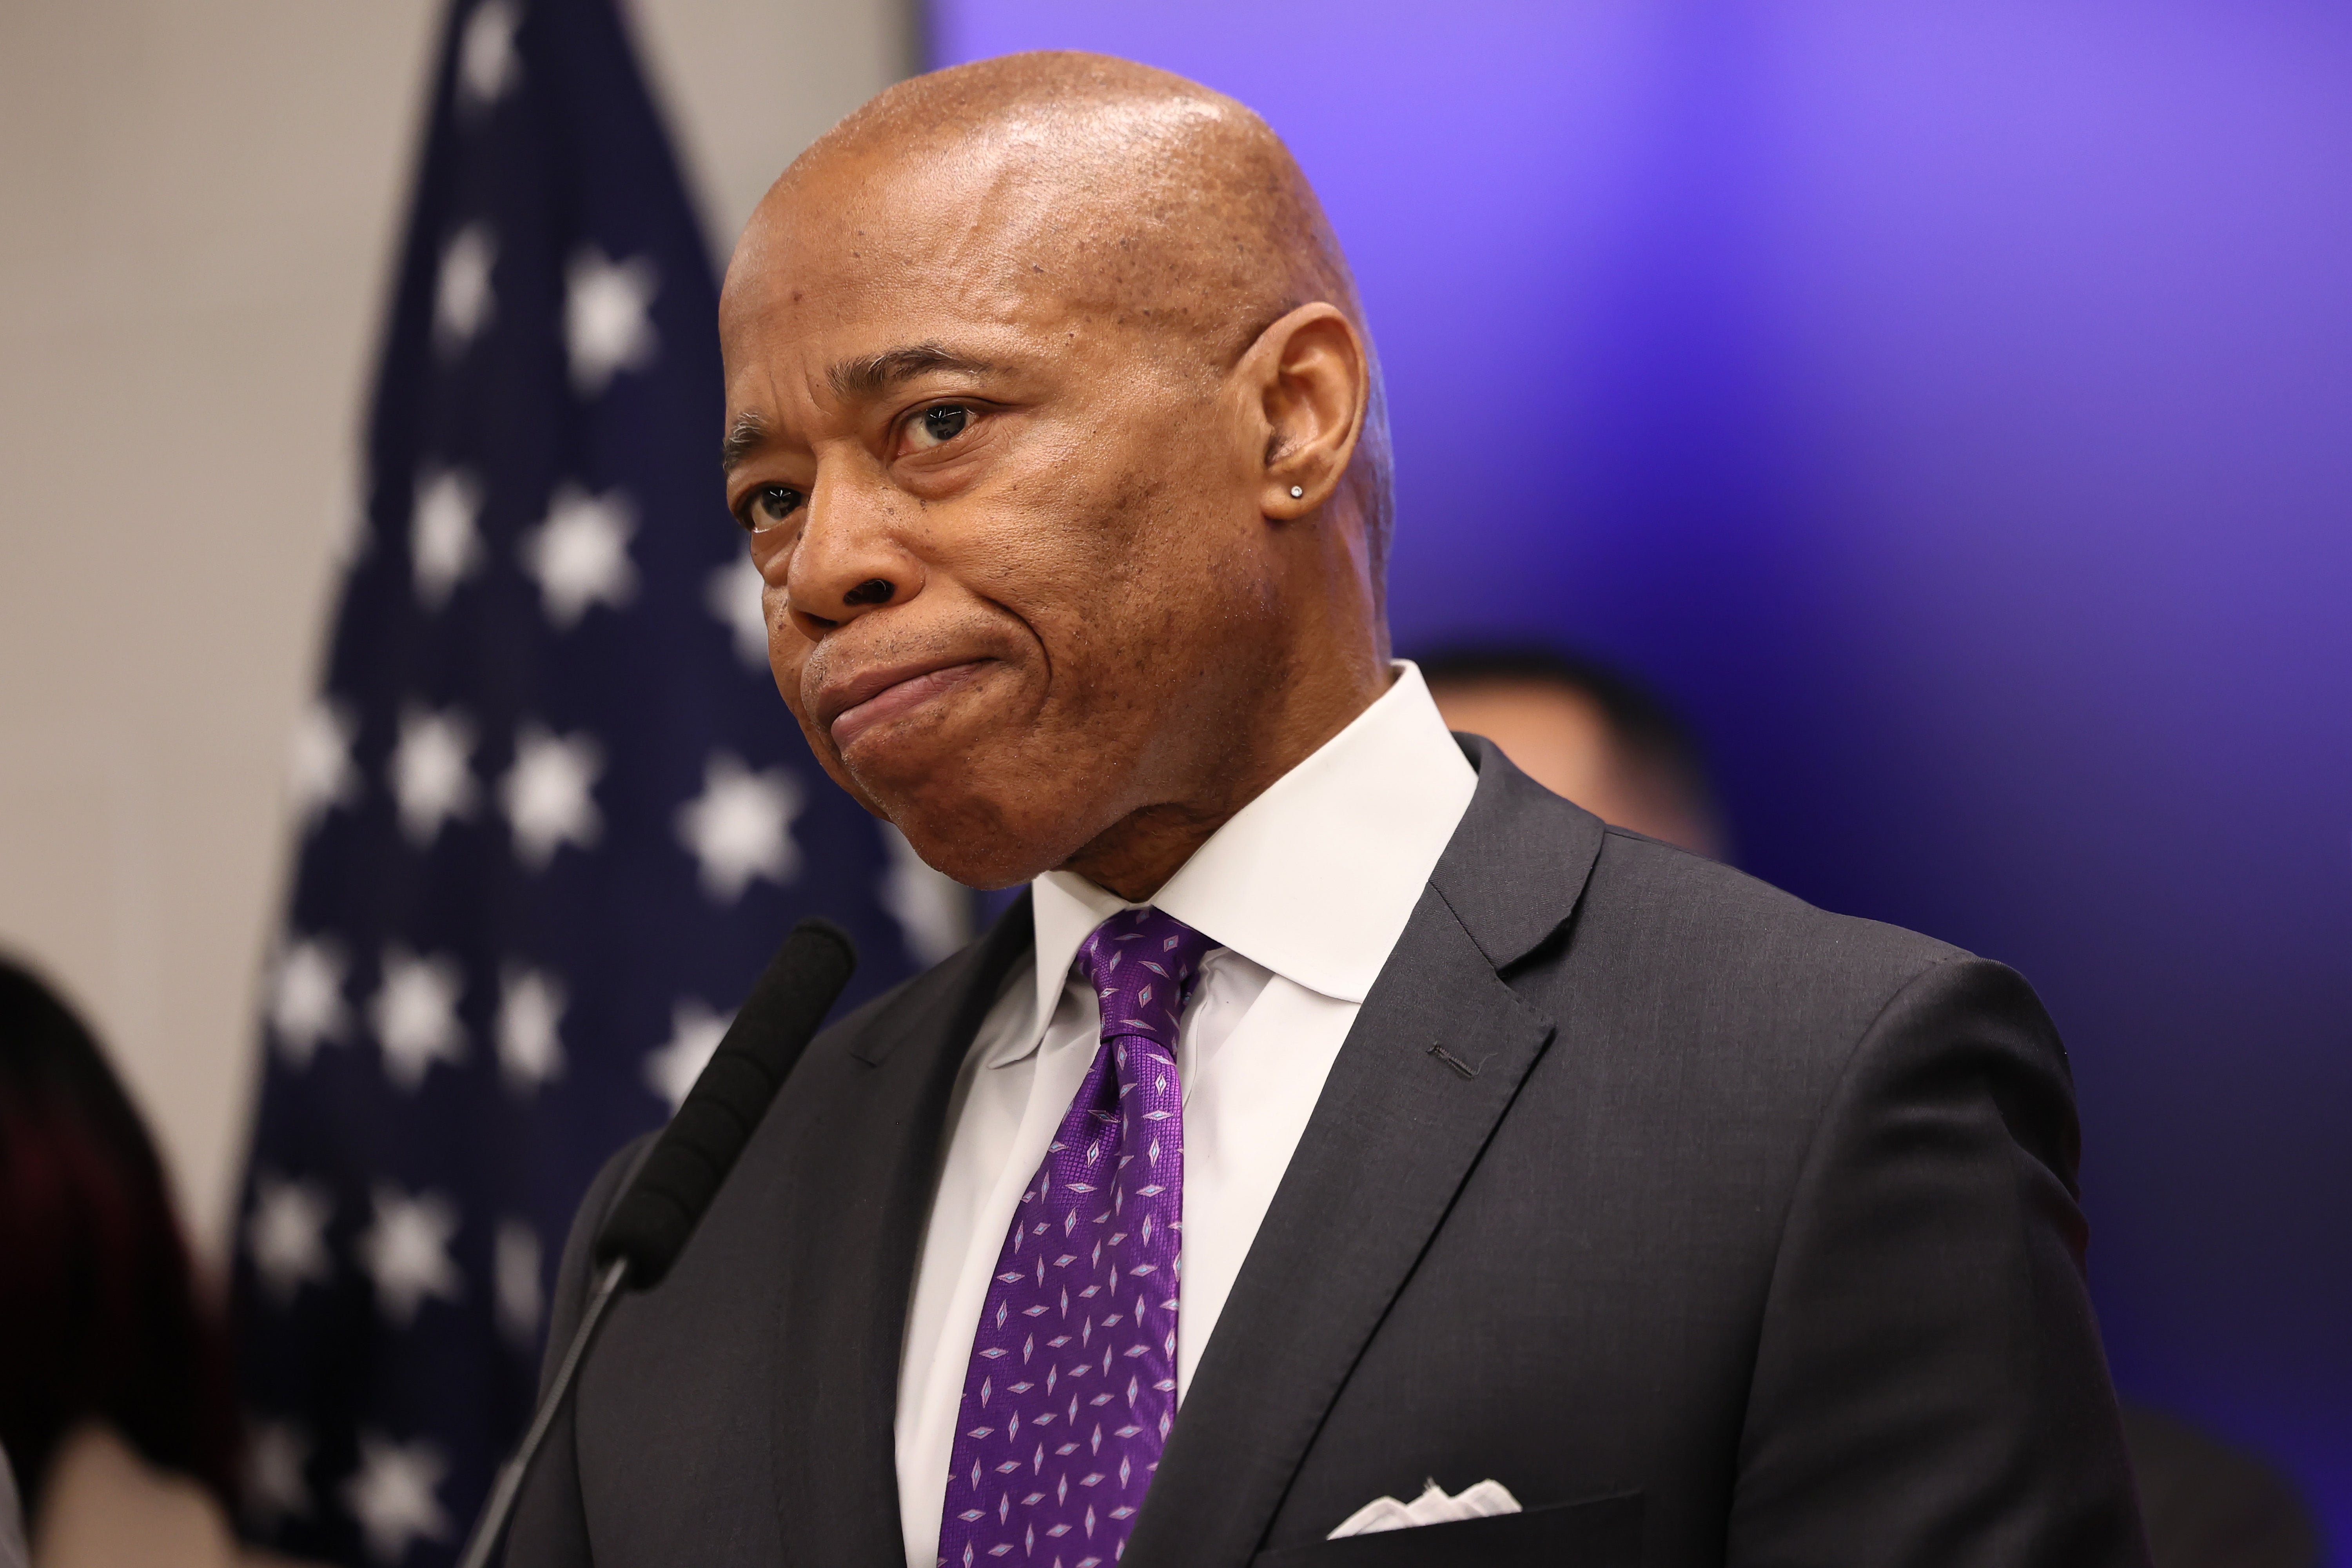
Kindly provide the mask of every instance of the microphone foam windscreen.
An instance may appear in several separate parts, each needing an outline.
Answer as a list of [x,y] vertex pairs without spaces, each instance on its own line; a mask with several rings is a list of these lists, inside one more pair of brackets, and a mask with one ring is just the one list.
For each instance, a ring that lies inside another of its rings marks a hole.
[[629,1259],[628,1285],[649,1289],[664,1278],[856,965],[856,947],[847,934],[831,921],[809,918],[789,934],[751,994],[711,1058],[599,1234],[593,1253],[600,1266],[617,1257]]

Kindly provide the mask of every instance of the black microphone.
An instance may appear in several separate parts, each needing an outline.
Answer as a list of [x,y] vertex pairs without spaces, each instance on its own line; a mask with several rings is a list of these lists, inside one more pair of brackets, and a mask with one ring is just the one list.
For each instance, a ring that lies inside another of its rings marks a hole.
[[800,922],[783,942],[673,1119],[658,1138],[592,1245],[596,1280],[582,1319],[517,1450],[502,1469],[460,1560],[460,1568],[486,1568],[504,1532],[531,1464],[575,1380],[577,1371],[620,1289],[650,1289],[665,1278],[793,1067],[850,978],[858,959],[854,942],[839,926],[813,917]]

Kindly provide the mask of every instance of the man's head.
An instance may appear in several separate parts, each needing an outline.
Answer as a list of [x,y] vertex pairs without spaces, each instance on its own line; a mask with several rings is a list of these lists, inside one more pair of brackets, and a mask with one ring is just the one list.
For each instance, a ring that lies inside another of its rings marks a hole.
[[1659,698],[1625,674],[1597,661],[1528,647],[1486,647],[1443,651],[1420,662],[1431,690],[1450,728],[1486,736],[1538,782],[1615,825],[1717,858],[1725,852],[1725,835],[1697,740],[1678,715]]
[[988,887],[1068,864],[1134,897],[1148,893],[1218,823],[1360,711],[1388,679],[1381,589],[1389,510],[1386,444],[1371,353],[1348,268],[1314,196],[1277,138],[1243,106],[1171,75],[1101,57],[1045,53],[983,62],[903,82],[845,120],[781,177],[738,245],[720,309],[728,385],[728,494],[764,581],[777,683],[829,772],[951,876]]

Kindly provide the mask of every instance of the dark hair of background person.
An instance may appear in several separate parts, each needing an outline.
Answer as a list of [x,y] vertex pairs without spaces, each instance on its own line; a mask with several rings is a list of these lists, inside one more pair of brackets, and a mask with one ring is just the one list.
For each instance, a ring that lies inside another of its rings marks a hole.
[[1416,662],[1433,692],[1477,687],[1531,686],[1559,689],[1586,699],[1598,709],[1628,773],[1627,786],[1642,794],[1672,798],[1673,807],[1699,826],[1711,841],[1706,850],[1720,855],[1723,825],[1708,758],[1696,732],[1672,705],[1637,678],[1599,658],[1535,643],[1453,644],[1417,657]]
[[0,957],[0,1431],[29,1520],[40,1514],[43,1479],[60,1443],[83,1422],[106,1422],[152,1465],[190,1475],[232,1509],[237,1430],[225,1336],[197,1298],[190,1256],[150,1134],[87,1027],[40,979]]

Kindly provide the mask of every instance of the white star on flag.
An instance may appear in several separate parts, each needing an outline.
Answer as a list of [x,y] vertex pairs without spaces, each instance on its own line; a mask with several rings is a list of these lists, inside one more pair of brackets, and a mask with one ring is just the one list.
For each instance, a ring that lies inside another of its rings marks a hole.
[[321,1041],[342,1039],[349,1021],[341,992],[347,963],[340,948],[330,940],[317,939],[289,941],[278,955],[272,982],[268,1016],[272,1032],[282,1056],[296,1068],[307,1068]]
[[502,993],[496,1030],[498,1053],[502,1077],[513,1091],[525,1096],[562,1074],[566,1061],[557,1028],[567,1003],[564,989],[558,980],[545,973],[517,966],[508,969],[502,977]]
[[467,108],[478,110],[494,103],[518,80],[520,68],[513,39],[520,19],[517,7],[507,0],[483,0],[467,18],[458,47],[457,79],[460,100]]
[[544,1308],[542,1282],[542,1247],[535,1233],[523,1222],[510,1219],[500,1222],[495,1237],[494,1261],[497,1320],[501,1330],[517,1345],[533,1349]]
[[389,1566],[404,1561],[415,1540],[444,1541],[449,1538],[452,1524],[435,1494],[447,1469],[446,1458],[434,1444],[422,1440],[405,1445],[396,1444],[380,1432],[366,1431],[360,1434],[360,1468],[342,1487],[343,1499],[361,1525],[370,1556]]
[[747,555],[713,573],[706,582],[705,607],[730,631],[738,656],[754,670],[768,668],[768,630],[762,597],[764,581]]
[[243,1462],[246,1505],[265,1522],[308,1515],[311,1504],[304,1475],[310,1446],[299,1426],[284,1421],[257,1421],[250,1426]]
[[734,902],[756,876],[784,884],[798,874],[800,855],[788,828],[804,804],[801,784],[782,766],[755,773],[730,752],[714,752],[707,762],[704,792],[680,809],[677,825],[681,840],[698,860],[703,889],[715,901]]
[[326,1284],[332,1277],[324,1232],[332,1214],[332,1199],[322,1186],[302,1180],[282,1180],[267,1173],[257,1173],[254,1207],[247,1229],[247,1250],[265,1289],[281,1305],[290,1300],[304,1283]]
[[667,1100],[674,1115],[723,1038],[733,1016],[716,1014],[698,998],[681,998],[674,1005],[671,1038],[647,1057],[645,1067],[645,1081],[654,1091]]
[[902,928],[909,951],[924,964],[935,964],[960,950],[971,939],[971,902],[969,890],[922,861],[901,832],[886,822],[879,828],[890,861],[881,889],[882,902]]
[[350,753],[357,725],[345,704],[322,697],[307,706],[296,725],[289,755],[289,783],[298,820],[306,834],[332,808],[350,805],[357,797],[359,779]]
[[641,369],[653,359],[658,342],[647,312],[659,286],[651,259],[642,257],[614,263],[592,245],[576,250],[568,266],[565,326],[572,379],[576,389],[587,396],[603,393],[618,369]]
[[463,1279],[446,1249],[457,1228],[457,1216],[447,1200],[431,1192],[410,1197],[384,1183],[373,1192],[374,1220],[356,1244],[360,1262],[373,1280],[377,1301],[385,1317],[403,1329],[413,1324],[421,1304],[429,1298],[456,1302],[463,1296]]
[[497,242],[488,225],[478,222],[466,226],[451,237],[443,250],[436,279],[434,318],[434,342],[444,359],[456,359],[488,323],[496,311],[491,281],[497,253]]
[[536,722],[526,722],[518,736],[515,760],[499,785],[500,802],[512,827],[518,858],[530,871],[543,870],[562,844],[591,847],[600,837],[602,821],[591,790],[603,767],[601,750],[591,735],[556,736]]
[[446,956],[422,957],[394,945],[385,952],[381,985],[371,1005],[371,1020],[383,1053],[386,1077],[400,1089],[415,1092],[435,1062],[459,1063],[465,1055],[462,1030],[456,1010],[464,987],[457,962]]
[[595,497],[567,482],[555,491],[547,518],[520,542],[523,567],[541,585],[545,614],[557,627],[569,629],[593,604],[601,603],[618,608],[633,598],[637,576],[627,548],[635,525],[634,509],[625,493],[615,489]]
[[437,713],[414,704],[404,710],[390,766],[392,785],[404,831],[419,848],[432,842],[446,820],[471,816],[478,793],[467,762],[473,744],[472,725],[455,709]]
[[418,598],[428,611],[438,609],[447,599],[454,587],[477,569],[483,556],[477,524],[481,500],[481,485],[469,472],[454,469],[426,469],[419,475],[415,488],[411,528],[411,553],[414,579]]

